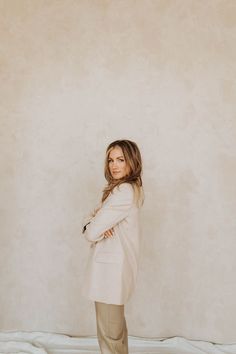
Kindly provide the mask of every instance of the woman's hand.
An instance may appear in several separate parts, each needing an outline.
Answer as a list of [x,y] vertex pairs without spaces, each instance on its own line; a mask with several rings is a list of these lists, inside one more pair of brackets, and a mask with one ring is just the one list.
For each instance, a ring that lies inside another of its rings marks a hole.
[[104,232],[104,233],[105,237],[104,235],[105,238],[112,237],[113,236],[114,228],[112,228]]

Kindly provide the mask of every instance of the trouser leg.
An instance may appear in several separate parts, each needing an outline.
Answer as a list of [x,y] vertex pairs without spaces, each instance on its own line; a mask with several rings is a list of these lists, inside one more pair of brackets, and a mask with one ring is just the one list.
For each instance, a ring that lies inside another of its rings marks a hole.
[[124,305],[107,304],[99,302],[95,302],[96,315],[97,327],[97,332],[98,340],[101,351],[102,354],[128,354],[128,334],[126,322],[124,314]]

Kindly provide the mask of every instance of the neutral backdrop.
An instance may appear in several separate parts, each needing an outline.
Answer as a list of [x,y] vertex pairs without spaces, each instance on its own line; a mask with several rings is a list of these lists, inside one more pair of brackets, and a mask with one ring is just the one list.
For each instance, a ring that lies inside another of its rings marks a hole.
[[96,331],[94,304],[81,296],[82,279],[89,250],[81,232],[81,220],[98,202],[106,182],[103,175],[105,149],[110,142],[117,139],[131,139],[139,145],[143,157],[145,201],[141,214],[142,234],[142,248],[137,289],[126,307],[127,321],[130,335],[153,338],[177,336],[226,343],[236,340],[236,240],[236,107],[236,2],[232,0],[87,0],[19,0],[0,0],[0,49],[1,53],[0,158],[1,177],[0,214],[0,330],[46,331],[74,335],[94,335]]

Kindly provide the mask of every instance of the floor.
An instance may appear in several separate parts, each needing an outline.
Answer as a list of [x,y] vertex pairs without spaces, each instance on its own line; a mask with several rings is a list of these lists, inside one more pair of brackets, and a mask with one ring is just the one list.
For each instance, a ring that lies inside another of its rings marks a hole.
[[[4,353],[31,354],[100,354],[97,339],[96,337],[71,337],[67,335],[43,332],[15,332],[10,331],[6,332],[0,332],[0,354]],[[129,353],[140,354],[208,354],[236,354],[236,340],[234,344],[214,344],[209,342],[188,340],[188,339],[180,337],[174,337],[161,340],[152,340],[130,336],[129,337]]]

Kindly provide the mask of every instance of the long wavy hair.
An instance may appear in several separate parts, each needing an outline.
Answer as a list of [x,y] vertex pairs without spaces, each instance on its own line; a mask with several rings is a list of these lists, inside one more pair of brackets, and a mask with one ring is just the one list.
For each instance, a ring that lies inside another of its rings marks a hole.
[[[104,188],[101,202],[103,203],[115,187],[121,184],[126,182],[131,184],[134,190],[135,202],[138,207],[142,206],[144,202],[144,195],[142,179],[141,177],[142,173],[142,161],[141,154],[137,145],[135,142],[128,140],[116,140],[109,144],[106,150],[104,170],[105,177],[108,182],[107,186]],[[129,168],[129,174],[117,180],[113,178],[109,169],[109,163],[108,161],[111,150],[118,146],[121,148],[126,162]]]

